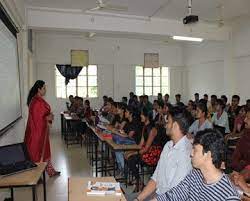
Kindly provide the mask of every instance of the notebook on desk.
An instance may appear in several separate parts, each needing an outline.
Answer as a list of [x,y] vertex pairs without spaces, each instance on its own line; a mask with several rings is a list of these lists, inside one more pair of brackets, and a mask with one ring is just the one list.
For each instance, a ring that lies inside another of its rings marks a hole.
[[37,165],[31,161],[26,147],[24,143],[17,143],[19,144],[15,144],[3,146],[0,147],[0,177],[9,175],[27,170],[28,170],[38,166]]

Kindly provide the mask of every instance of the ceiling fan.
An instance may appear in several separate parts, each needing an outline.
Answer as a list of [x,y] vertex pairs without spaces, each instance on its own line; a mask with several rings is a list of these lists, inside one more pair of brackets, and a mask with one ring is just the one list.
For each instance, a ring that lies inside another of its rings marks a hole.
[[115,11],[127,11],[128,9],[128,7],[115,5],[110,4],[106,3],[109,1],[104,2],[103,0],[97,0],[96,2],[97,6],[93,8],[86,10],[89,11],[98,11],[102,10]]

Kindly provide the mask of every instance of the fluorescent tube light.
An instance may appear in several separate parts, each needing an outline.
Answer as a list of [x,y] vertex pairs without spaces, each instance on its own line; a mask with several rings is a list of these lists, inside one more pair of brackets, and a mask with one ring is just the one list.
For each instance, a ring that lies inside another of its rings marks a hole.
[[173,36],[173,39],[176,40],[191,41],[198,42],[202,42],[203,40],[203,38],[196,38],[192,37],[178,36]]

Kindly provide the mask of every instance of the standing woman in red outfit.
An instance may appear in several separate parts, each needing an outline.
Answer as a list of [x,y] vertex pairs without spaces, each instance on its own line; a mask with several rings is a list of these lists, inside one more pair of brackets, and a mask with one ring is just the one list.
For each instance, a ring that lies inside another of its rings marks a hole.
[[49,105],[43,98],[46,93],[46,87],[45,82],[41,80],[37,80],[33,86],[30,90],[27,100],[27,104],[29,108],[29,113],[28,120],[26,128],[25,137],[24,141],[27,147],[30,157],[33,162],[47,162],[46,171],[50,177],[60,175],[60,172],[56,171],[53,167],[51,161],[50,143],[49,136],[49,124],[51,124],[54,118]]

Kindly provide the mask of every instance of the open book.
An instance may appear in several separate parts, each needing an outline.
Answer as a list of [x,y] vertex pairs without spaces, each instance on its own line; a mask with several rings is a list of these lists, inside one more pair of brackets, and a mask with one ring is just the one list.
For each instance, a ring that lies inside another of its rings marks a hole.
[[114,195],[121,196],[121,192],[122,194],[120,187],[120,183],[116,182],[96,182],[88,181],[87,194],[88,195]]

